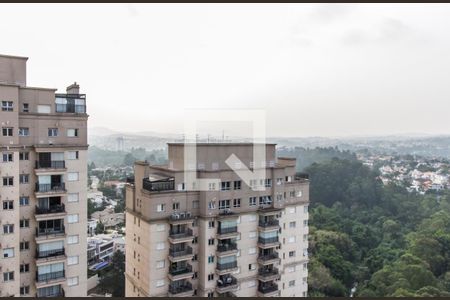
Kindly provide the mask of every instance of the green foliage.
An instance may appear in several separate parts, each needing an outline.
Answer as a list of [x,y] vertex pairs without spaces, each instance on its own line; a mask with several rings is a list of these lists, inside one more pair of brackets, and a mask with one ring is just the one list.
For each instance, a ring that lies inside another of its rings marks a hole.
[[310,212],[310,246],[311,258],[309,270],[309,296],[349,296],[352,288],[356,286],[355,296],[375,297],[394,296],[446,296],[450,291],[450,192],[442,192],[439,196],[408,193],[403,187],[393,185],[383,186],[377,178],[378,174],[357,161],[334,158],[321,163],[314,163],[306,169],[311,179],[310,192],[311,207]]
[[125,297],[125,279],[124,275],[125,269],[125,258],[124,254],[120,251],[116,251],[112,257],[111,265],[100,273],[100,281],[98,287],[101,292],[106,293],[110,293],[114,297]]

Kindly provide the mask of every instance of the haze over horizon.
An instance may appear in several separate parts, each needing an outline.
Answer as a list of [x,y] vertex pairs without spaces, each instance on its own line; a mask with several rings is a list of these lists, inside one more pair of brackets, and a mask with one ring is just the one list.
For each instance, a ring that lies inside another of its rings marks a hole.
[[[450,61],[449,4],[262,4],[258,5],[238,4],[113,4],[106,6],[95,4],[38,4],[4,4],[0,13],[0,24],[3,28],[0,54],[28,56],[28,86],[55,86],[61,91],[76,80],[87,95],[89,126],[110,128],[117,131],[178,133],[183,131],[183,116],[185,109],[265,109],[267,114],[267,135],[279,137],[327,137],[401,135],[407,133],[449,135]],[[246,134],[242,126],[224,127],[227,135]],[[223,125],[205,127],[207,131],[221,132]]]

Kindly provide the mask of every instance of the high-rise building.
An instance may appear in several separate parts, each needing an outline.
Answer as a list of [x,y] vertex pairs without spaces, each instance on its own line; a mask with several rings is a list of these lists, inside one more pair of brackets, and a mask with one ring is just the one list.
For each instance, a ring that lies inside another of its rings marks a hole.
[[87,120],[85,95],[79,93],[79,87],[76,83],[69,86],[64,94],[56,93],[56,89],[26,86],[26,57],[0,55],[0,149],[1,154],[0,169],[0,199],[2,206],[0,213],[0,296],[85,296],[87,276],[86,248],[87,224]]
[[[295,171],[296,159],[276,157],[276,144],[265,144],[266,158],[264,162],[253,161],[253,143],[196,143],[197,165],[191,166],[199,178],[219,178],[221,183],[212,183],[205,189],[200,191],[188,188],[184,182],[184,147],[189,144],[177,143],[168,143],[168,164],[163,166],[150,165],[146,162],[136,162],[135,175],[126,188],[126,296],[202,296],[206,297],[225,296],[307,296],[308,256],[308,222],[309,180]],[[263,170],[261,178],[253,178],[247,185],[225,162],[231,154],[236,154],[246,166],[253,170],[260,165]],[[260,191],[255,187],[264,187]]]

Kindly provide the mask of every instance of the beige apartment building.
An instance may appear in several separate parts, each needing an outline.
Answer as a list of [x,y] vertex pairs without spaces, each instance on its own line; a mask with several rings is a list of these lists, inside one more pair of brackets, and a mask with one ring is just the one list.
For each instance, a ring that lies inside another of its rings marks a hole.
[[[195,169],[198,178],[220,178],[219,184],[210,184],[203,192],[187,188],[184,182],[184,147],[190,144],[168,143],[168,166],[152,166],[145,162],[136,162],[135,167],[135,178],[126,186],[126,296],[164,296],[177,297],[200,296],[204,297],[229,296],[258,296],[262,297],[283,296],[307,296],[308,256],[308,220],[309,182],[306,176],[295,175],[296,159],[276,157],[275,144],[262,144],[266,151],[266,162],[252,162],[253,144],[239,143],[196,143],[197,161]],[[236,154],[246,166],[253,170],[259,166],[263,169],[264,178],[253,178],[248,185],[224,162],[232,154]],[[264,189],[255,190],[258,186]]]
[[0,213],[0,296],[30,296],[35,297],[58,296],[86,296],[87,264],[86,258],[87,212],[86,198],[87,188],[87,120],[85,95],[79,93],[79,87],[76,83],[68,87],[66,93],[60,94],[54,89],[48,88],[30,87],[26,85],[26,57],[0,55],[0,156],[0,199],[2,206]]

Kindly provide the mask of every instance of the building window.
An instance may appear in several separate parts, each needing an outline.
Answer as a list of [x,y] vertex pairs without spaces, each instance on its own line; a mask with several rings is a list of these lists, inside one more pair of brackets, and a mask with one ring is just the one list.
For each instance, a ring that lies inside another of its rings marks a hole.
[[28,206],[29,204],[29,197],[21,197],[20,196],[19,201],[20,206]]
[[165,209],[165,204],[158,204],[157,207],[157,212],[163,212]]
[[68,203],[69,202],[78,202],[79,200],[79,194],[77,193],[69,193],[67,196]]
[[20,242],[20,251],[24,251],[29,250],[29,242],[27,241],[23,241],[25,242]]
[[3,226],[3,233],[6,234],[10,234],[14,233],[14,224],[6,224],[4,225]]
[[297,222],[293,221],[289,223],[289,228],[295,228],[296,227],[296,223]]
[[48,128],[48,136],[51,137],[57,137],[58,135],[58,128]]
[[51,113],[51,106],[49,105],[37,105],[37,112],[39,113],[43,113],[47,114]]
[[28,228],[29,226],[29,219],[21,219],[19,223],[20,224],[20,228]]
[[229,182],[221,182],[221,190],[223,191],[230,190],[231,186],[231,182],[227,181]]
[[67,180],[70,181],[78,181],[79,179],[79,173],[77,172],[71,172],[67,173]]
[[210,238],[209,240],[208,238],[208,245],[214,245],[214,238]]
[[79,256],[69,256],[67,259],[67,264],[70,265],[75,265],[79,263]]
[[214,296],[214,292],[208,292],[207,297],[209,298],[213,298]]
[[248,270],[253,271],[251,270],[256,270],[256,264],[249,264],[248,266]]
[[303,270],[305,270],[305,272],[308,268],[308,263],[304,263],[303,266]]
[[305,205],[304,208],[304,213],[308,213],[308,205]]
[[28,295],[30,291],[30,287],[28,286],[23,286],[21,287],[20,288],[20,294],[21,296],[26,295]]
[[308,227],[308,220],[304,220],[303,222],[303,226],[306,227]]
[[240,190],[241,188],[241,182],[240,180],[238,181],[234,181],[234,190]]
[[214,228],[215,226],[215,221],[211,220],[209,221],[208,222],[208,228]]
[[272,185],[272,179],[268,178],[270,179],[265,179],[264,182],[265,187],[271,187]]
[[258,198],[254,197],[250,197],[249,200],[249,206],[255,206],[257,205],[257,201],[256,199]]
[[214,183],[208,183],[208,189],[211,190],[215,190],[216,188],[216,184]]
[[70,137],[78,137],[78,129],[67,129],[67,136]]
[[296,211],[295,207],[291,207],[290,209],[289,207],[289,211],[288,209],[289,214],[294,214]]
[[159,242],[161,243],[157,243],[156,248],[158,250],[164,250],[165,248],[165,243],[163,242]]
[[173,210],[179,210],[180,208],[180,203],[178,202],[174,203],[173,204]]
[[230,202],[232,201],[228,200],[220,200],[219,203],[219,210],[228,209],[230,208]]
[[289,287],[294,287],[295,285],[295,280],[291,280],[290,282],[289,280]]
[[208,281],[210,281],[214,280],[214,274],[208,274]]
[[10,271],[12,272],[4,272],[3,274],[3,278],[4,282],[13,281],[14,279],[14,271]]
[[295,243],[296,241],[296,237],[294,236],[292,236],[288,238],[288,243]]
[[20,127],[18,132],[19,136],[29,136],[29,128],[25,127]]
[[29,272],[30,268],[29,264],[21,264],[20,267],[20,273],[24,273]]
[[80,222],[79,221],[79,215],[77,214],[71,214],[70,216],[69,214],[67,219],[69,224],[76,223]]
[[161,269],[165,267],[165,260],[161,260],[156,262],[156,267],[157,269]]
[[2,111],[7,111],[12,112],[13,110],[13,101],[2,101]]
[[3,162],[13,162],[13,153],[3,153],[2,158]]
[[78,285],[78,277],[70,277],[72,278],[68,278],[67,281],[67,285],[70,286],[74,286]]
[[268,205],[272,203],[272,201],[271,196],[260,196],[259,199],[259,205]]
[[198,242],[198,238],[199,237],[195,236],[192,241],[192,244],[197,244]]
[[296,253],[295,251],[289,251],[289,257],[295,257]]
[[19,160],[29,160],[29,152],[20,152],[19,155]]
[[79,151],[68,151],[67,154],[67,159],[70,160],[75,160],[79,159]]
[[209,256],[208,257],[208,262],[209,264],[214,263],[214,257],[215,256],[211,255]]
[[2,130],[2,135],[4,136],[8,136],[12,137],[13,135],[13,127],[3,127]]
[[29,182],[29,174],[20,174],[19,179],[19,183],[22,184],[28,184]]
[[214,209],[215,209],[215,201],[209,201],[208,205],[208,209],[211,209],[209,210]]
[[3,249],[3,258],[9,258],[14,257],[14,248],[7,248]]
[[14,209],[14,201],[12,200],[6,200],[8,201],[3,201],[3,210],[10,210]]
[[164,286],[165,282],[164,284],[164,280],[157,280],[156,283],[156,287],[160,287]]
[[68,244],[78,244],[79,242],[79,236],[77,235],[70,235],[72,236],[68,236],[67,241]]
[[236,208],[241,207],[241,199],[239,198],[235,199],[233,199],[233,207]]
[[199,208],[200,207],[200,203],[199,200],[194,200],[192,203],[192,208],[195,209]]
[[27,103],[23,103],[22,106],[22,112],[29,112],[29,104]]
[[3,186],[12,186],[14,185],[14,181],[13,177],[3,177]]

